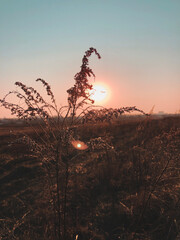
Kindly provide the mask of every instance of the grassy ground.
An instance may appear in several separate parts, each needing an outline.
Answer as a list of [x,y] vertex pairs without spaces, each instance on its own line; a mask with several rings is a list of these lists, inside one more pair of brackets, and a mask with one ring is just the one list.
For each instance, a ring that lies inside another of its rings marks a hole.
[[[70,166],[67,194],[66,220],[67,234],[66,239],[74,239],[77,234],[79,239],[110,240],[116,239],[129,240],[135,239],[152,240],[171,240],[180,239],[180,223],[180,117],[169,117],[158,120],[145,119],[134,121],[123,121],[110,124],[87,125],[77,129],[80,139],[85,142],[92,138],[100,136],[115,148],[105,151],[100,149],[92,151],[88,150],[80,153]],[[18,136],[19,131],[30,133],[30,129],[24,127],[0,126],[0,235],[0,239],[6,240],[15,239],[50,239],[54,240],[53,231],[54,217],[51,205],[51,199],[48,189],[49,184],[47,175],[42,166],[40,160],[31,152],[27,146],[15,141]],[[63,170],[60,177],[62,183],[65,176]],[[74,150],[73,154],[77,154],[79,150]],[[62,190],[65,185],[61,184]]]

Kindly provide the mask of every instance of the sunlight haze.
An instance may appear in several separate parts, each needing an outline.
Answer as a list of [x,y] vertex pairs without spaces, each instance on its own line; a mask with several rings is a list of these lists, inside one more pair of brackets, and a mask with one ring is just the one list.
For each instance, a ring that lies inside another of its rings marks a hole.
[[[14,84],[17,80],[35,88],[41,92],[42,86],[34,80],[38,78],[45,79],[51,86],[59,106],[67,105],[67,90],[74,85],[74,76],[80,69],[84,52],[91,47],[95,47],[102,57],[99,61],[95,55],[90,56],[89,66],[96,75],[95,82],[100,82],[108,86],[111,94],[107,101],[98,102],[107,107],[117,107],[135,106],[148,113],[155,104],[154,112],[177,113],[180,109],[180,13],[180,0],[153,0],[149,1],[137,0],[113,0],[109,1],[99,0],[70,0],[66,1],[58,0],[51,1],[47,0],[30,1],[18,0],[14,1],[6,0],[0,0],[0,100],[10,91],[17,89]],[[0,118],[10,117],[10,112],[0,106]],[[90,83],[94,83],[92,79]]]

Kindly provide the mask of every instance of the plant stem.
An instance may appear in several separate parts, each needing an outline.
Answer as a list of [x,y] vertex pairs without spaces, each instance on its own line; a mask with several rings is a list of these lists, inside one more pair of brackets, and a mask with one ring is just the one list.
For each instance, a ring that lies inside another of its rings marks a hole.
[[58,240],[61,240],[61,219],[60,204],[60,189],[59,174],[59,169],[60,155],[59,142],[57,146],[56,159],[56,182],[57,188],[56,186],[57,202],[57,216],[58,214],[57,218],[58,224],[57,228],[58,226],[57,232],[58,230]]

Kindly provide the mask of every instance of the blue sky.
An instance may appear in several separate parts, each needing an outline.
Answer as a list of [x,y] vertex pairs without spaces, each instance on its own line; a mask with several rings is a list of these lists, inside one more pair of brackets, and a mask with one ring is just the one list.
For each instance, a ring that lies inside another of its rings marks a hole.
[[[154,104],[156,111],[175,112],[180,110],[180,13],[180,0],[174,0],[99,0],[52,0],[33,0],[29,1],[21,0],[0,0],[0,99],[10,90],[14,89],[14,82],[21,81],[28,85],[36,86],[35,79],[41,77],[48,81],[54,90],[58,103],[64,105],[67,97],[66,90],[74,84],[73,76],[79,71],[83,54],[90,47],[95,47],[103,57],[100,61],[93,57],[89,62],[96,75],[96,81],[106,82],[111,89],[112,95],[107,104],[108,107],[118,107],[135,105],[148,112]],[[1,108],[0,118],[9,115]]]

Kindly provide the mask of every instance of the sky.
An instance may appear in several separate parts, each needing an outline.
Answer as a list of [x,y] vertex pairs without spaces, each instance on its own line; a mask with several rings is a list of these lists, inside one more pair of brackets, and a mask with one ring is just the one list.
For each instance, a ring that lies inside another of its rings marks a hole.
[[[180,109],[180,0],[77,0],[0,0],[0,99],[9,91],[17,89],[14,84],[17,80],[29,86],[33,86],[41,91],[42,89],[35,80],[39,78],[45,79],[51,86],[59,106],[67,105],[67,90],[74,85],[74,76],[80,69],[81,61],[85,51],[91,47],[95,47],[103,59],[99,59],[92,55],[89,63],[96,76],[95,81],[104,83],[110,88],[111,96],[102,106],[117,108],[129,106],[135,106],[148,113],[155,104],[154,112],[163,111],[167,113],[177,113]],[[0,107],[0,118],[9,117],[9,112]]]

